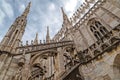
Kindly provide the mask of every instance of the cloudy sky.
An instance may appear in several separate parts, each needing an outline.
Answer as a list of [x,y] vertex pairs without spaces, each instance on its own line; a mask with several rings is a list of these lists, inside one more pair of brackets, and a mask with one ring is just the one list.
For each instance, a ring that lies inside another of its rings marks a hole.
[[13,22],[14,22],[15,18],[22,14],[22,13],[27,5],[29,1],[30,2],[31,1],[32,3],[31,9],[29,14],[28,19],[26,30],[22,40],[25,42],[27,40],[33,40],[35,36],[35,35],[37,31],[39,35],[39,39],[43,40],[44,38],[45,40],[46,33],[46,29],[48,25],[50,29],[50,33],[51,37],[53,37],[61,27],[62,23],[62,16],[60,7],[63,7],[69,18],[81,4],[84,0],[0,0],[0,42],[4,36],[8,30],[8,29]]

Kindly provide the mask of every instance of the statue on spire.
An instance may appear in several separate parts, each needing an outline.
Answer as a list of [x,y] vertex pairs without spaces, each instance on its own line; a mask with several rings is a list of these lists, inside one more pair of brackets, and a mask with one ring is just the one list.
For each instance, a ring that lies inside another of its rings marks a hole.
[[46,39],[46,43],[49,43],[50,41],[49,29],[48,25],[47,27],[47,32]]
[[35,36],[34,44],[37,45],[38,43],[38,33],[36,33],[36,38]]
[[63,26],[65,26],[68,30],[70,28],[72,24],[71,23],[69,19],[63,9],[63,7],[61,7],[61,9],[63,16]]
[[31,4],[31,2],[29,2],[28,6],[27,6],[22,15],[23,16],[27,17],[28,14],[30,10]]
[[[16,19],[9,29],[7,33],[3,39],[0,44],[0,50],[7,51],[9,52],[10,51],[14,53],[15,52],[15,48],[18,47],[23,35],[24,35],[25,30],[27,23],[27,16],[29,12],[31,4],[31,3],[30,1],[27,7],[26,7],[22,15],[17,18]],[[9,46],[11,47],[6,47]]]
[[69,20],[66,14],[63,9],[63,7],[61,7],[61,9],[63,16],[63,23],[65,20],[69,21]]

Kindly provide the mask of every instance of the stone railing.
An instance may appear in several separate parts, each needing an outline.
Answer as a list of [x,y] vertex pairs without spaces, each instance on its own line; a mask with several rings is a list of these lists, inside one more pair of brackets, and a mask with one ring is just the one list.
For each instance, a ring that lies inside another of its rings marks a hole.
[[[74,27],[76,24],[80,23],[81,24],[87,19],[90,17],[90,15],[92,15],[96,9],[97,9],[100,5],[102,5],[106,0],[97,0],[97,1],[93,1],[94,2],[94,5],[90,8],[90,6],[85,8],[84,6],[86,6],[86,3],[83,4],[83,6],[80,7],[80,9],[79,9],[73,14],[72,18],[70,18],[71,22],[73,24]],[[90,5],[91,3],[87,3],[87,6]],[[81,14],[83,14],[83,16],[80,16]],[[87,10],[86,12],[85,10]],[[82,10],[82,11],[81,10]],[[79,17],[78,17],[79,16]]]
[[52,49],[65,46],[69,46],[74,45],[74,42],[72,41],[60,41],[60,42],[46,43],[44,44],[32,45],[25,46],[17,47],[18,51],[19,49],[19,54],[18,55],[23,53],[24,49],[25,51],[25,53],[31,53],[35,52],[42,51],[50,49]]

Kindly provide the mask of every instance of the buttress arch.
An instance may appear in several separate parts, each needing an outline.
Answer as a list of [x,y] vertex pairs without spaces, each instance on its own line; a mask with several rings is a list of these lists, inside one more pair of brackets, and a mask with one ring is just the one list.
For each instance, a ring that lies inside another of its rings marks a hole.
[[35,64],[33,64],[34,62],[38,57],[43,58],[43,56],[45,56],[49,57],[52,52],[54,55],[54,52],[56,56],[59,52],[55,50],[46,50],[48,51],[44,51],[39,53],[35,55],[31,58],[30,63],[31,66]]

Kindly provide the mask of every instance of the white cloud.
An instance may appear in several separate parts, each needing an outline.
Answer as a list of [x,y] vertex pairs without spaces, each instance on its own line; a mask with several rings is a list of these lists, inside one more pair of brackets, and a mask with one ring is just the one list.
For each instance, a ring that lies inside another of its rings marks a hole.
[[66,0],[68,1],[64,2],[64,6],[65,10],[68,14],[68,16],[71,16],[73,12],[74,12],[78,2],[80,1],[77,0]]
[[[35,14],[37,14],[33,16],[32,19],[33,20],[35,21],[36,24],[37,22],[36,27],[37,29],[37,26],[40,26],[40,31],[41,31],[39,35],[41,40],[42,39],[44,38],[45,40],[46,34],[46,29],[47,27],[45,26],[49,26],[50,28],[50,34],[52,38],[56,33],[56,29],[58,32],[58,28],[59,30],[62,24],[62,19],[61,21],[62,17],[62,16],[58,14],[62,14],[59,12],[61,12],[60,8],[56,8],[58,7],[53,3],[48,3],[50,4],[46,5],[50,7],[46,7],[49,9],[44,11],[39,7],[36,7],[36,11],[37,10]],[[40,23],[40,24],[37,23],[41,22]],[[39,16],[41,17],[38,17]]]
[[23,5],[22,3],[19,8],[20,8],[19,11],[22,12],[24,11],[25,7],[24,3]]
[[0,26],[4,25],[3,24],[3,21],[5,17],[5,13],[0,9]]
[[1,3],[4,11],[6,15],[10,18],[13,18],[14,16],[13,7],[12,9],[11,5],[4,0],[2,0],[2,3]]
[[65,6],[65,10],[69,12],[73,12],[77,4],[78,0],[70,0],[66,2]]
[[[60,0],[58,1],[59,3],[48,1],[50,0],[45,0],[46,3],[41,3],[41,1],[39,0],[34,0],[32,3],[32,4],[29,17],[28,18],[27,28],[24,35],[22,40],[25,42],[27,40],[34,40],[35,36],[35,33],[38,32],[39,34],[39,39],[45,39],[46,37],[46,26],[50,26],[50,33],[51,37],[53,37],[61,27],[62,25],[62,14],[60,8],[61,7],[63,7],[68,16],[69,16],[76,10],[77,6],[79,6],[82,0],[67,0],[63,1],[65,0]],[[16,3],[18,10],[19,11],[13,11],[14,7],[14,6],[9,4],[9,3],[4,0],[2,0],[1,2],[0,19],[0,23],[3,20],[6,15],[10,18],[13,18],[14,16],[14,12],[17,14],[18,13],[22,13],[24,11],[25,7],[25,5],[27,5],[27,3],[16,1],[17,2],[20,4],[18,6]],[[2,18],[1,16],[2,13]]]
[[76,10],[85,0],[69,0],[63,1],[61,0],[63,3],[64,8],[67,13],[69,17],[72,16],[72,15]]
[[23,39],[24,41],[32,39],[30,40],[33,40],[34,39],[33,34],[37,32],[37,28],[34,27],[37,25],[33,24],[30,24],[30,22],[27,26],[26,31],[25,31]]
[[49,7],[49,10],[53,11],[54,9],[55,11],[55,4],[53,3],[51,3]]

